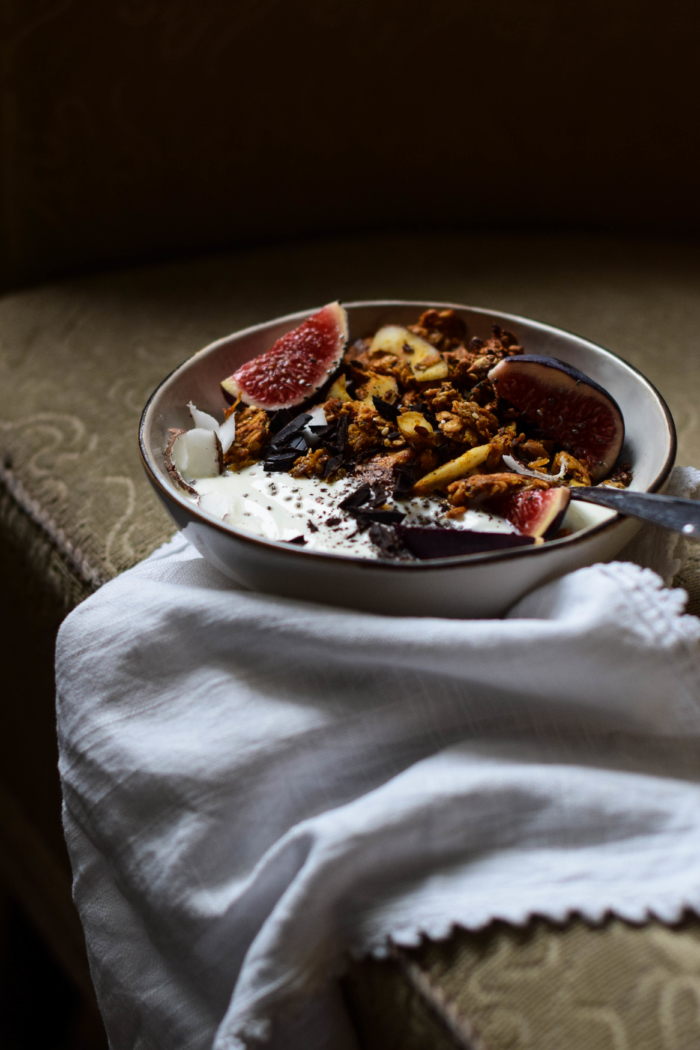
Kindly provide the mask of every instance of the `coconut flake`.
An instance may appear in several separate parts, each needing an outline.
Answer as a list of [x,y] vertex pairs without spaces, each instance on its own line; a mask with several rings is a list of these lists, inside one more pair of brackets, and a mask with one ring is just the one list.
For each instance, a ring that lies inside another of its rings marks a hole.
[[510,455],[504,454],[502,458],[504,463],[514,472],[522,475],[531,477],[550,482],[557,482],[562,480],[566,473],[567,468],[566,463],[562,463],[559,474],[554,475],[532,470]]
[[187,462],[187,447],[183,439],[187,432],[180,429],[170,429],[171,436],[165,451],[165,462],[168,473],[175,485],[183,489],[192,495],[197,495],[196,490],[185,481],[182,475],[182,464]]
[[187,405],[196,429],[197,428],[218,432],[219,425],[215,418],[210,414],[196,408],[196,406],[191,402]]
[[221,444],[224,455],[231,447],[235,438],[236,428],[236,418],[235,413],[231,413],[227,419],[218,427],[218,436]]
[[323,403],[312,408],[308,414],[310,417],[307,421],[301,432],[307,444],[312,447],[318,443],[319,439],[319,435],[313,433],[310,428],[316,426],[323,426],[327,424],[327,420]]
[[187,406],[196,428],[211,431],[217,434],[224,454],[229,450],[235,438],[236,426],[235,414],[233,413],[221,424],[210,414],[196,408],[191,401]]
[[173,462],[182,475],[193,479],[215,477],[223,472],[223,456],[221,444],[216,433],[204,428],[195,428],[179,436],[173,445]]

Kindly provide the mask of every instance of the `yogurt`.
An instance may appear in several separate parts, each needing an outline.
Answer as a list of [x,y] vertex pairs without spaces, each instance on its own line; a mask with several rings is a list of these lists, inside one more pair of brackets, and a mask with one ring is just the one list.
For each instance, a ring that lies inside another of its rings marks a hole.
[[[190,482],[196,494],[189,497],[202,511],[227,524],[267,539],[289,541],[304,537],[304,549],[322,551],[375,559],[378,553],[366,530],[360,532],[356,520],[338,505],[362,483],[359,477],[347,477],[331,483],[315,478],[294,478],[286,473],[268,473],[260,462],[236,472],[227,472],[215,477],[196,479]],[[440,499],[415,497],[395,503],[396,509],[406,514],[404,525],[449,525],[454,528],[485,532],[517,533],[517,529],[505,519],[482,510],[468,509],[462,517],[444,521],[448,504]]]

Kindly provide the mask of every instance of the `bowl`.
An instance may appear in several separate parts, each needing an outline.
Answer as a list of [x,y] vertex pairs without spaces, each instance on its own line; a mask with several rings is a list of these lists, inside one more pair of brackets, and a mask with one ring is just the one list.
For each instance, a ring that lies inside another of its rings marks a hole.
[[[641,522],[589,504],[573,504],[566,523],[577,530],[572,535],[538,546],[419,562],[392,562],[315,551],[260,537],[226,524],[198,508],[169,480],[164,457],[169,427],[191,427],[187,402],[220,417],[225,406],[219,383],[247,360],[267,350],[281,335],[294,328],[318,308],[313,308],[233,333],[198,351],[161,382],[144,408],[140,428],[140,451],[148,478],[175,523],[208,562],[243,586],[271,594],[392,615],[474,618],[501,616],[527,592],[557,577],[584,566],[613,559],[640,528]],[[496,311],[444,303],[382,300],[346,304],[351,340],[371,333],[384,323],[412,324],[426,308],[454,309],[466,323],[469,336],[489,337],[494,322],[513,332],[527,353],[557,357],[586,373],[611,393],[622,409],[627,430],[621,458],[630,461],[634,474],[632,490],[662,492],[672,468],[676,449],[675,426],[665,403],[651,383],[633,367],[609,351],[575,335],[543,323]]]

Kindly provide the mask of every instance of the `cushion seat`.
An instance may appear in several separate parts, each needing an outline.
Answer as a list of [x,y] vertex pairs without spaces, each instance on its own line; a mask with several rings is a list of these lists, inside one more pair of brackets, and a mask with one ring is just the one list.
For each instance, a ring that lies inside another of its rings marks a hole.
[[[691,242],[635,238],[429,234],[356,237],[266,248],[101,275],[8,294],[0,302],[0,573],[12,622],[1,642],[10,695],[23,701],[6,709],[0,751],[0,782],[10,801],[0,806],[0,835],[7,836],[2,813],[22,813],[28,846],[40,840],[53,858],[50,879],[59,925],[38,905],[42,887],[28,887],[21,871],[6,873],[52,944],[74,939],[66,964],[78,981],[85,980],[70,902],[68,869],[61,838],[51,675],[52,639],[63,615],[96,587],[138,562],[171,536],[174,529],[152,492],[141,467],[136,436],[141,410],[152,390],[169,371],[206,343],[251,324],[335,299],[394,298],[462,302],[534,317],[579,333],[620,354],[646,374],[666,398],[679,428],[679,464],[700,464],[700,424],[696,410],[700,393],[696,345],[700,322],[700,246]],[[639,990],[652,973],[656,997],[668,990],[666,1023],[676,1025],[673,1046],[696,1045],[682,1034],[692,1029],[700,1046],[700,1030],[673,992],[674,982],[696,989],[700,963],[700,921],[692,919],[674,933],[654,921],[637,930],[616,922],[595,930],[575,920],[563,929],[537,922],[523,932],[500,925],[480,934],[457,933],[450,941],[354,968],[345,986],[367,1046],[420,1047],[483,1045],[467,1034],[470,1023],[491,1050],[557,1047],[586,1050],[626,1045],[614,1032],[623,1031],[630,1046],[653,1049],[649,1002]],[[681,581],[691,593],[690,611],[700,613],[700,571],[695,557]],[[574,984],[579,1020],[564,1029],[552,1020],[570,1003]],[[409,998],[417,1020],[398,1042],[396,1020]],[[615,992],[601,976],[601,959],[615,958]],[[391,1020],[378,1016],[378,1000],[393,1004]],[[515,974],[520,991],[510,1021],[504,1012],[514,996]],[[566,974],[555,963],[560,957],[570,960]]]

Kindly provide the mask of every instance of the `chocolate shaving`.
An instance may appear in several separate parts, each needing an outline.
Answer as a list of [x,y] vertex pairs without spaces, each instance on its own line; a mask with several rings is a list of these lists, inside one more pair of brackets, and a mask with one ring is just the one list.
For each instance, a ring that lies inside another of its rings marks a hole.
[[307,542],[306,538],[302,535],[298,535],[298,536],[282,541],[290,544],[301,545],[305,545]]
[[369,539],[378,549],[380,557],[392,558],[400,556],[402,552],[401,544],[397,536],[395,529],[382,524],[373,524],[369,531]]
[[290,409],[282,409],[268,415],[269,421],[269,426],[271,433],[276,434],[280,431],[295,418]]
[[328,459],[324,467],[323,473],[322,475],[323,479],[327,479],[330,475],[340,467],[343,461],[342,455],[337,455]]
[[392,495],[394,499],[401,499],[408,498],[415,482],[415,474],[413,464],[398,464],[394,466],[394,487]]
[[347,443],[349,424],[349,419],[346,415],[338,418],[337,426],[337,430],[332,442],[327,445],[328,449],[333,453],[342,457],[344,455]]
[[307,520],[307,525],[309,529],[312,533],[318,532],[319,531],[317,526],[310,520]]
[[397,406],[391,404],[376,396],[373,396],[372,399],[374,406],[378,414],[389,423],[396,424],[399,416],[399,410]]

